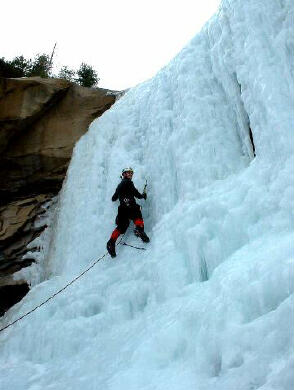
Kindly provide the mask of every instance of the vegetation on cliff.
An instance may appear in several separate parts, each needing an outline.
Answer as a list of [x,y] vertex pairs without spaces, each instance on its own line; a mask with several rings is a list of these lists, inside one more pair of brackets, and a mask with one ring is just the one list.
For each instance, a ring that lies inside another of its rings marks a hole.
[[78,70],[71,69],[66,66],[62,67],[57,75],[52,73],[53,65],[52,56],[42,53],[44,54],[37,54],[34,59],[27,59],[22,55],[16,57],[9,61],[4,58],[5,57],[0,58],[0,77],[13,78],[39,76],[43,78],[61,78],[78,84],[85,87],[92,87],[97,86],[99,80],[97,73],[93,68],[93,67],[83,62],[80,66]]

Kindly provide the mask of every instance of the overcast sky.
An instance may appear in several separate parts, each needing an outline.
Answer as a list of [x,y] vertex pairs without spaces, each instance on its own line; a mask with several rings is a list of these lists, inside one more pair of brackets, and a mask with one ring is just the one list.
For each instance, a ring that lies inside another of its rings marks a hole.
[[203,25],[217,10],[220,0],[118,0],[104,1],[80,0],[76,1],[60,0],[50,0],[46,1],[34,0],[6,0],[1,4],[0,41],[0,56],[9,59],[22,54],[27,58],[33,57],[38,53],[51,53],[55,42],[57,42],[54,60],[55,66],[67,65],[72,68],[77,69],[81,62],[85,62],[95,68],[100,78],[99,86],[105,88],[119,90],[131,87],[153,76],[158,70],[164,66],[193,38]]

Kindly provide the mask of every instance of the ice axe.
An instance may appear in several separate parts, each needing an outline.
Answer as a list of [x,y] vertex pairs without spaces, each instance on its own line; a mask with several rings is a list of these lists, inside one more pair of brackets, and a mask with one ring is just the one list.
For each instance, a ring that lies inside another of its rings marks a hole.
[[147,197],[147,179],[146,179],[143,191],[143,194],[146,194]]

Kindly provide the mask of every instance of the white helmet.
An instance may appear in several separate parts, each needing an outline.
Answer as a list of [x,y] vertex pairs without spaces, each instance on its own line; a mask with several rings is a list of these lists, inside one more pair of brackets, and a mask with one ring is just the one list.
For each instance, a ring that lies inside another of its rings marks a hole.
[[130,167],[126,167],[128,168],[124,168],[122,171],[122,175],[127,172],[132,172],[133,173],[134,172],[132,168]]

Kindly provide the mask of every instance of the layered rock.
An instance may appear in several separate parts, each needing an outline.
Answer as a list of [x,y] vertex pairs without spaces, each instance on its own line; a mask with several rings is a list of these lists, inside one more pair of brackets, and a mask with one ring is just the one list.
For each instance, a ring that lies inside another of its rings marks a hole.
[[[33,260],[29,259],[22,260],[22,257],[27,251],[26,247],[31,241],[35,239],[46,226],[37,227],[35,224],[36,217],[45,212],[45,208],[41,208],[43,204],[51,199],[50,194],[41,194],[34,197],[11,202],[4,206],[0,207],[0,245],[1,249],[0,260],[0,275],[3,276],[19,270],[25,265],[26,266],[31,264]],[[35,249],[34,248],[29,250],[31,251]]]
[[[117,92],[98,88],[85,88],[62,79],[44,79],[36,77],[33,78],[7,79],[0,78],[0,235],[0,292],[8,291],[7,287],[14,283],[11,275],[23,267],[31,264],[32,259],[23,259],[27,246],[45,227],[35,228],[36,217],[45,210],[41,206],[58,193],[62,185],[75,143],[87,130],[92,120],[98,117],[115,102]],[[8,305],[0,306],[0,311]],[[23,282],[17,281],[18,285]]]
[[42,79],[37,77],[24,79],[0,79],[0,179],[1,183],[0,194],[1,203],[7,203],[12,197],[16,197],[42,193],[50,191],[56,192],[60,189],[71,155],[72,149],[77,140],[85,133],[92,120],[99,116],[115,102],[115,94],[107,90],[95,88],[85,88],[64,80],[56,79]]

